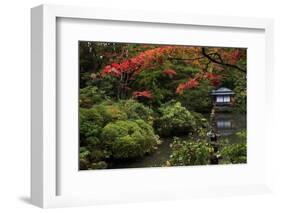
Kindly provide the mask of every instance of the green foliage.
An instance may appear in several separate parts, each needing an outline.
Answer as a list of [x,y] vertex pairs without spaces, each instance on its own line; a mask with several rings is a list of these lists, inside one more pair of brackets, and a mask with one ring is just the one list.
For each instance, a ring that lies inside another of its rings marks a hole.
[[[138,75],[135,81],[132,86],[136,91],[140,88],[144,88],[147,90],[151,91],[153,95],[153,99],[147,100],[143,103],[149,104],[155,107],[159,107],[160,105],[170,101],[171,99],[175,99],[180,101],[185,100],[179,96],[175,96],[176,89],[179,83],[181,83],[196,73],[199,70],[183,62],[179,61],[175,62],[174,60],[172,64],[172,62],[168,60],[163,62],[163,64],[156,68],[145,69]],[[169,77],[168,75],[163,74],[163,71],[167,69],[171,69],[175,70],[177,74],[173,77]],[[200,97],[202,96],[197,96]]]
[[184,106],[190,110],[192,111],[201,112],[210,112],[213,103],[212,102],[212,98],[210,94],[210,90],[211,92],[213,88],[208,82],[204,81],[200,83],[200,85],[195,89],[187,90],[184,94],[177,97],[177,101],[178,99],[182,104]]
[[106,143],[107,147],[110,151],[112,153],[112,157],[116,159],[123,159],[140,157],[147,153],[151,152],[158,142],[158,137],[154,133],[153,128],[142,120],[136,120],[134,121],[118,121],[107,124],[104,128],[102,132],[102,140]]
[[100,161],[96,163],[92,163],[91,165],[91,169],[106,169],[108,165],[107,164],[105,161]]
[[98,144],[99,144],[99,136],[100,134],[105,121],[101,113],[95,108],[88,109],[80,108],[80,122],[79,120],[80,126],[80,146],[94,146]]
[[222,83],[222,86],[232,89],[235,93],[234,98],[234,105],[233,109],[237,112],[241,113],[245,113],[247,109],[246,110],[247,98],[247,90],[246,73],[238,72],[236,70],[232,69],[226,69],[225,72],[227,72],[227,75],[225,75]]
[[153,123],[154,118],[153,117],[153,111],[152,109],[137,101],[132,99],[128,99],[130,100],[124,100],[119,102],[118,104],[121,109],[125,112],[127,113],[128,119],[133,120],[141,119],[147,122],[152,125]]
[[159,109],[160,116],[159,117],[156,121],[156,129],[158,133],[162,136],[186,135],[190,132],[196,129],[196,120],[192,113],[182,106],[180,102],[171,102],[161,106]]
[[89,86],[82,89],[80,89],[80,98],[79,96],[80,107],[86,108],[90,108],[95,104],[97,104],[103,101],[105,96],[104,91],[100,91],[100,93],[98,89],[96,86],[90,87],[92,86]]
[[118,102],[111,102],[109,101],[94,105],[93,107],[88,109],[84,108],[80,108],[80,169],[101,169],[110,167],[112,163],[112,159],[123,159],[139,157],[154,150],[155,146],[159,143],[158,136],[154,134],[153,129],[151,125],[153,121],[153,111],[149,108],[140,103],[135,100],[126,100]]
[[81,159],[85,159],[85,160],[89,158],[87,157],[89,157],[91,153],[90,152],[87,148],[83,147],[82,148],[81,146],[79,155]]
[[231,163],[233,164],[246,163],[247,161],[247,147],[245,143],[240,143],[238,144],[231,144],[224,147],[220,152],[222,160],[219,162],[223,164],[227,164]]
[[165,101],[165,98],[168,98],[172,96],[174,92],[174,88],[171,88],[171,83],[170,79],[165,78],[162,73],[163,69],[160,67],[159,69],[155,70],[156,69],[148,70],[150,69],[144,70],[142,71],[137,78],[133,85],[136,91],[139,88],[144,88],[147,90],[151,91],[153,94],[153,99],[149,100],[146,100],[146,102],[158,106]]
[[80,156],[79,166],[81,170],[94,169],[104,169],[108,167],[107,163],[101,159],[108,157],[106,155],[106,152],[104,152],[97,150],[91,150],[90,152],[90,149],[85,147],[80,147],[80,153],[79,158]]
[[125,120],[127,119],[127,115],[125,111],[124,111],[116,104],[114,105],[99,105],[97,108],[99,109],[103,116],[106,122],[106,123],[118,120]]
[[121,43],[109,43],[81,41],[80,43],[79,41],[79,60],[80,84],[80,88],[83,88],[92,85],[92,74],[98,74],[101,68],[114,61],[119,61],[122,54],[127,47],[127,46]]
[[240,138],[241,142],[247,143],[246,142],[247,138],[247,134],[246,130],[243,130],[236,133],[236,135]]
[[237,84],[234,90],[235,94],[235,107],[236,111],[240,112],[245,113],[247,109],[246,110],[247,95],[246,86],[246,82],[244,81],[240,81],[242,82],[237,82]]
[[196,124],[196,129],[204,128],[205,129],[209,128],[209,122],[201,113],[193,112],[192,113],[192,114],[195,120]]
[[121,111],[119,107],[114,105],[108,105],[110,104],[105,102],[88,109],[80,108],[80,169],[98,169],[107,168],[108,166],[106,161],[110,158],[111,153],[107,150],[105,145],[101,139],[101,134],[104,126],[109,122],[114,122],[112,121],[123,119],[123,120],[127,119],[127,115],[125,112]]
[[210,160],[212,155],[214,151],[211,145],[205,141],[201,141],[181,140],[177,138],[174,138],[174,140],[171,146],[172,150],[172,156],[171,154],[170,159],[167,163],[172,166],[178,166],[197,165],[205,165],[210,164]]
[[86,170],[90,169],[90,166],[89,161],[88,161],[85,159],[80,157],[79,162],[79,169],[82,170]]
[[94,146],[100,144],[100,135],[101,131],[105,125],[111,122],[130,119],[131,120],[142,119],[152,125],[153,119],[153,111],[149,108],[138,102],[134,100],[128,100],[126,101],[118,102],[114,103],[110,102],[103,102],[97,105],[94,105],[91,109],[80,108],[80,144],[83,146]]
[[240,131],[242,132],[238,132],[237,135],[240,139],[241,140],[240,143],[225,145],[220,152],[220,155],[222,159],[219,163],[226,164],[232,163],[233,164],[247,163],[247,154],[246,135],[246,131]]
[[[110,157],[110,152],[104,148],[100,149],[96,147],[97,148],[85,147],[80,147],[80,156],[79,154],[80,160],[80,169],[84,170],[87,169],[91,168],[94,169],[100,169],[109,167],[107,162]],[[98,168],[98,164],[99,166],[101,168]],[[102,167],[100,166],[103,165]]]

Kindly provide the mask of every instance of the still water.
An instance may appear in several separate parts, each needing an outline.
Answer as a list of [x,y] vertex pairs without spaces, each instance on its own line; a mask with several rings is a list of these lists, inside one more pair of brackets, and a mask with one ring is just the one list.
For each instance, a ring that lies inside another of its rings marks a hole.
[[239,142],[239,138],[237,137],[236,133],[242,130],[246,129],[246,115],[244,114],[230,113],[216,113],[216,114],[215,118],[217,131],[219,135],[219,140],[222,140],[227,139],[229,143],[237,143]]
[[[239,139],[236,135],[237,132],[246,129],[246,114],[228,113],[216,113],[215,119],[216,123],[217,132],[219,135],[219,141],[225,141],[226,138],[229,143],[238,143]],[[161,167],[166,164],[166,162],[171,154],[171,150],[170,145],[174,138],[161,138],[162,144],[158,146],[158,149],[152,154],[145,156],[142,158],[124,162],[120,162],[114,165],[114,168],[132,168],[155,167]],[[209,119],[209,115],[205,115],[206,118]]]

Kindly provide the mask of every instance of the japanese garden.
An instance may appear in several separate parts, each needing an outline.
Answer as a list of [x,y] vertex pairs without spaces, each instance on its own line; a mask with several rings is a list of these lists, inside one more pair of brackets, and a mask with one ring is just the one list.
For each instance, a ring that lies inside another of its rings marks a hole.
[[135,44],[105,42],[79,41],[79,166],[79,170],[112,169],[161,167],[230,164],[238,164],[247,163],[246,111],[247,107],[247,49],[243,48],[185,46],[179,45]]

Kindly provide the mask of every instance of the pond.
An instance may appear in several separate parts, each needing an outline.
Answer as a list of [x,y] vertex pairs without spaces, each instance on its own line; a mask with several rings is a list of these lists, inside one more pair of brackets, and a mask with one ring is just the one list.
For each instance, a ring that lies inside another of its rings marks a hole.
[[114,165],[114,168],[133,168],[152,167],[160,167],[164,165],[169,158],[169,157],[171,154],[171,150],[170,145],[173,141],[173,138],[161,138],[162,144],[159,145],[157,150],[153,153],[149,155],[144,156],[143,158],[137,159],[131,160],[133,161],[120,162]]
[[[225,142],[227,138],[228,143],[238,143],[239,139],[236,135],[237,132],[246,129],[246,118],[245,114],[229,113],[216,113],[215,119],[217,131],[219,135],[219,142]],[[158,148],[153,154],[147,155],[142,158],[129,161],[121,162],[114,164],[114,169],[127,168],[131,168],[154,167],[161,167],[166,164],[166,162],[169,158],[171,154],[171,150],[170,145],[173,141],[173,138],[161,138],[162,144],[158,146]],[[205,117],[209,120],[209,114],[206,114]],[[185,137],[179,137],[184,139]]]
[[217,132],[219,136],[219,141],[221,141],[227,139],[229,143],[237,143],[239,142],[239,138],[237,137],[236,133],[242,130],[246,129],[246,116],[245,114],[231,113],[216,113],[215,120],[217,131]]

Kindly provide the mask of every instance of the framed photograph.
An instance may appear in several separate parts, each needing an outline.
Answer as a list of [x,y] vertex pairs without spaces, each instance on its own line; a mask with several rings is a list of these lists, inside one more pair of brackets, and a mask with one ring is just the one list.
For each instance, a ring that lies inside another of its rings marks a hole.
[[273,21],[268,19],[204,16],[181,14],[165,14],[142,11],[116,11],[109,9],[43,5],[32,9],[32,132],[31,193],[32,203],[41,207],[50,207],[84,205],[107,203],[151,201],[156,200],[181,199],[190,197],[253,194],[270,192],[271,181],[270,153],[271,121],[273,65]]

